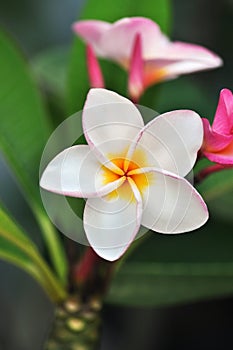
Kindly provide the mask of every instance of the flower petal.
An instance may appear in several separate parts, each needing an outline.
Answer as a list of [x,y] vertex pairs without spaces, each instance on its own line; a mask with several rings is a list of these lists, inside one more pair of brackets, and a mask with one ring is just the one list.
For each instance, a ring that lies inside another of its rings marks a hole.
[[115,179],[107,184],[105,180],[105,172],[100,162],[96,158],[87,145],[78,145],[66,149],[60,153],[49,163],[42,176],[40,182],[40,186],[45,189],[52,192],[68,196],[85,198],[105,195],[114,190],[123,183],[125,179],[123,177]]
[[142,41],[142,47],[143,57],[150,55],[154,56],[158,51],[159,53],[161,46],[165,45],[168,41],[167,37],[163,34],[162,34],[158,25],[150,19],[141,17],[134,17],[130,18],[124,18],[114,23],[110,29],[104,33],[101,39],[101,47],[106,57],[116,60],[121,63],[127,68],[129,64],[129,59],[131,55],[136,35],[140,34]]
[[[155,118],[142,129],[131,146],[128,152],[127,159],[130,159],[140,167],[151,166],[167,170],[185,177],[192,168],[196,160],[197,152],[202,145],[203,135],[203,128],[201,119],[197,113],[189,110],[178,110],[163,114]],[[139,151],[143,152],[147,156],[143,158],[138,156]]]
[[104,86],[104,81],[100,66],[92,48],[91,45],[87,45],[86,55],[87,57],[87,64],[90,86],[94,88],[103,88]]
[[[166,46],[165,44],[163,48],[157,53],[156,58],[161,59],[167,59],[176,60],[181,61],[179,60],[188,61],[198,61],[206,64],[213,67],[216,67],[222,64],[222,61],[220,57],[211,51],[204,47],[199,45],[182,42],[177,42],[179,41],[173,42],[169,41]],[[147,56],[146,58],[148,59],[151,57]]]
[[128,86],[129,94],[132,100],[136,103],[140,97],[144,89],[144,70],[142,54],[142,45],[141,38],[140,34],[137,34],[135,38],[133,49],[131,57],[130,68]]
[[159,170],[159,169],[148,168],[144,170],[150,177],[150,184],[142,194],[144,208],[142,218],[141,224],[148,228],[161,233],[181,233],[197,229],[207,221],[208,217],[208,211],[205,203],[202,198],[190,183],[185,179],[169,172]]
[[173,79],[182,74],[190,73],[199,71],[218,67],[222,65],[222,61],[221,58],[209,50],[201,46],[186,43],[178,42],[168,42],[167,44],[160,48],[159,52],[153,56],[148,55],[144,58],[146,59],[145,66],[145,80],[144,82],[145,86],[149,86],[155,83],[165,80]]
[[215,162],[224,165],[229,165],[233,164],[233,140],[227,147],[220,151],[212,152],[211,153],[207,151],[205,152],[204,153],[204,154],[207,158],[213,162]]
[[233,141],[233,134],[231,135],[226,135],[215,132],[211,127],[208,119],[204,118],[202,118],[203,125],[204,131],[204,139],[202,149],[205,155],[205,152],[211,153],[212,152],[217,152],[224,149],[226,147]]
[[133,189],[127,181],[115,192],[103,198],[98,198],[88,199],[84,211],[84,227],[89,243],[98,255],[107,260],[113,261],[119,258],[125,251],[135,237],[140,227],[140,224],[142,212],[142,204],[140,195],[137,191],[136,197],[134,194],[135,186]]
[[73,31],[83,39],[86,43],[91,45],[94,49],[97,55],[101,56],[104,55],[101,48],[100,42],[101,38],[105,31],[107,31],[110,27],[111,29],[111,24],[103,21],[95,20],[82,20],[84,21],[79,21],[74,23],[72,26]]
[[169,72],[166,68],[171,65],[177,62],[176,60],[172,60],[167,58],[165,59],[156,59],[144,61],[144,87],[149,87],[149,86],[162,81],[172,79],[177,77],[177,74],[173,73],[174,74],[169,74]]
[[221,90],[218,104],[213,123],[212,127],[214,131],[218,132],[218,133],[227,135],[231,133],[232,135],[233,133],[233,97],[232,92],[228,89],[224,89],[222,90]]
[[164,59],[164,60],[155,58],[157,59],[146,61],[145,78],[144,82],[145,86],[149,86],[153,84],[153,83],[157,83],[161,81],[174,79],[180,75],[190,73],[211,69],[220,66],[220,64],[211,64],[205,61],[191,60],[192,59],[186,60],[172,60]]
[[131,101],[111,91],[103,89],[91,89],[86,100],[83,112],[83,128],[87,142],[100,161],[106,166],[122,175],[118,167],[110,161],[115,158],[124,157],[132,140],[133,140],[139,131],[144,125],[141,114]]

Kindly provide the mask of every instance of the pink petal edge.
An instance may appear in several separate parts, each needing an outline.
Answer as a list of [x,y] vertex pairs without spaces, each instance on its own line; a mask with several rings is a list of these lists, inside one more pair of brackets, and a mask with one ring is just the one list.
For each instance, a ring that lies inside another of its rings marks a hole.
[[202,147],[202,151],[205,152],[211,153],[220,151],[227,147],[233,140],[233,134],[231,135],[227,135],[221,134],[215,131],[211,127],[208,119],[202,117],[202,121],[204,130],[204,138]]
[[204,151],[203,153],[207,158],[213,162],[224,165],[232,165],[233,163],[233,140],[227,147],[222,150],[218,152],[212,152]]
[[233,134],[233,97],[232,93],[228,88],[227,90],[226,88],[221,90],[218,103],[212,127],[214,131],[215,131],[222,134]]

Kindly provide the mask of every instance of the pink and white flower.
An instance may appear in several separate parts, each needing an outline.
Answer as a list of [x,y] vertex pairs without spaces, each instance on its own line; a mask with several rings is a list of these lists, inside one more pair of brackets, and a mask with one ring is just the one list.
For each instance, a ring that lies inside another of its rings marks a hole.
[[166,113],[155,118],[145,126],[139,111],[132,102],[116,93],[103,89],[91,89],[87,97],[82,116],[83,128],[88,145],[76,145],[62,151],[49,163],[42,176],[40,186],[46,190],[67,196],[87,198],[83,216],[84,227],[88,241],[97,254],[105,259],[112,261],[120,257],[135,238],[141,225],[149,229],[162,233],[180,233],[196,229],[204,224],[208,218],[208,211],[204,202],[200,195],[184,177],[189,173],[194,164],[203,140],[203,129],[201,119],[195,112],[188,110],[179,110]]
[[232,92],[228,89],[221,90],[218,104],[213,123],[212,128],[207,118],[202,118],[204,130],[204,139],[203,144],[201,150],[202,154],[212,161],[224,165],[233,165],[233,97]]
[[73,31],[84,40],[88,44],[92,46],[97,56],[115,61],[125,69],[130,72],[129,81],[129,93],[135,102],[147,87],[165,80],[174,79],[180,75],[218,67],[222,65],[222,59],[215,54],[202,46],[177,41],[171,42],[166,35],[162,33],[158,25],[150,19],[141,17],[134,17],[130,18],[124,18],[112,24],[103,21],[95,20],[84,20],[73,23]]

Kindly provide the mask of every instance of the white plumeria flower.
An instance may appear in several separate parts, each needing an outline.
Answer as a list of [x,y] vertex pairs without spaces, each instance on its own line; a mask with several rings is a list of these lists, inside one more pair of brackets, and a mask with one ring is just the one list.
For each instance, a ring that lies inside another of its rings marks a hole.
[[181,233],[196,229],[203,225],[208,219],[208,210],[202,198],[190,183],[184,178],[191,170],[196,160],[197,152],[201,148],[203,137],[203,128],[200,116],[191,110],[179,110],[166,113],[155,118],[145,126],[140,112],[132,102],[116,93],[103,89],[91,89],[87,97],[82,116],[84,133],[88,144],[73,146],[61,152],[49,163],[42,176],[40,186],[46,190],[67,196],[87,198],[83,216],[84,227],[88,241],[97,254],[107,260],[114,261],[122,255],[135,238],[141,225],[149,229],[162,233]]

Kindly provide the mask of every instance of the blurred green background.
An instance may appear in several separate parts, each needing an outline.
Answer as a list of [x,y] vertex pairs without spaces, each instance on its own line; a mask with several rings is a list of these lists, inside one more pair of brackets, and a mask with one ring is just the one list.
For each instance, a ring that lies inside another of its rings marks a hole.
[[[215,179],[217,191],[208,192],[205,187],[212,221],[198,232],[174,237],[153,234],[130,258],[129,262],[118,276],[109,296],[109,302],[104,309],[104,324],[101,350],[134,350],[145,349],[152,350],[233,349],[232,315],[233,307],[233,290],[232,267],[228,263],[233,264],[233,218],[232,211],[233,203],[232,188],[222,196],[216,196],[221,184],[221,176]],[[194,109],[203,116],[213,117],[220,89],[224,87],[232,88],[232,63],[233,53],[232,40],[233,4],[232,0],[217,1],[213,0],[172,0],[172,12],[171,37],[175,39],[204,45],[219,54],[224,60],[224,67],[215,71],[198,73],[165,83],[159,89],[156,100],[151,97],[151,106],[159,112],[179,108]],[[60,120],[68,115],[62,106],[55,107],[54,101],[64,93],[64,73],[63,65],[68,59],[66,53],[73,40],[70,26],[85,5],[85,1],[71,0],[43,0],[39,2],[34,0],[0,0],[0,21],[2,26],[15,38],[27,57],[43,90],[43,94],[50,97],[47,101],[48,109],[59,116]],[[53,309],[43,292],[32,279],[23,272],[12,266],[0,261],[0,350],[40,350],[52,321]],[[13,177],[2,158],[0,158],[0,196],[14,215],[30,233],[43,252],[44,247],[36,224],[14,181]],[[223,267],[213,275],[206,275],[206,271],[192,269],[195,262],[202,263],[221,263]],[[46,79],[45,72],[47,65],[55,70],[50,72],[50,85],[43,84]],[[49,63],[44,52],[57,53]],[[147,92],[147,100],[154,94],[152,90]],[[180,272],[180,263],[187,268]],[[223,294],[225,298],[218,298],[214,295]],[[165,269],[162,278],[159,270]],[[80,98],[79,104],[82,105],[84,99]],[[198,299],[198,287],[201,291]],[[201,301],[203,293],[206,299]],[[137,306],[125,306],[130,303]],[[147,273],[143,270],[146,265]],[[132,5],[138,4],[136,0]]]

